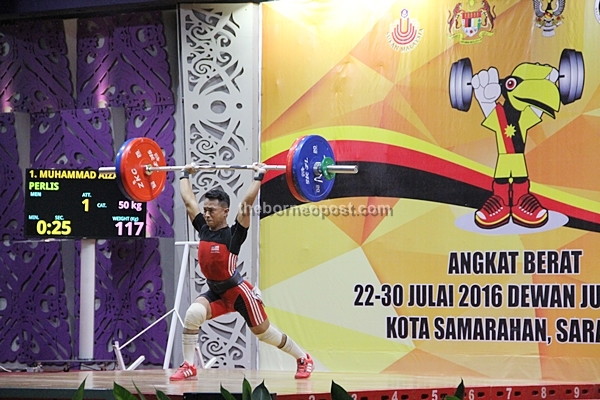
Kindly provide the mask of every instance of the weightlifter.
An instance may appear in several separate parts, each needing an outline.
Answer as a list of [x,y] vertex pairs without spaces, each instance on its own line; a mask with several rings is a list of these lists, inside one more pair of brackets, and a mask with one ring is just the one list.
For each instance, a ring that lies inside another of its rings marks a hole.
[[201,271],[206,278],[209,290],[201,295],[191,304],[186,313],[182,338],[184,363],[170,378],[171,382],[191,378],[197,375],[197,369],[194,361],[195,349],[198,339],[199,327],[206,321],[228,313],[236,311],[242,315],[251,330],[260,341],[273,345],[294,357],[297,363],[296,380],[309,378],[313,369],[313,359],[289,337],[271,325],[266,314],[258,289],[242,278],[236,268],[238,255],[242,244],[246,239],[253,204],[257,196],[266,171],[261,163],[255,163],[251,166],[255,172],[254,179],[245,195],[237,213],[235,223],[229,227],[227,220],[230,204],[229,196],[220,189],[213,189],[204,194],[203,211],[199,206],[188,178],[195,170],[193,165],[187,165],[182,169],[180,179],[180,193],[193,226],[200,233],[200,242],[198,248],[198,258]]

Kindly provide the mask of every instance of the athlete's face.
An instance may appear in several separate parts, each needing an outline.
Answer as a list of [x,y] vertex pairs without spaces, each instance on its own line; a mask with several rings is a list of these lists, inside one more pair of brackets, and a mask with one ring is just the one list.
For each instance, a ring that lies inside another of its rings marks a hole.
[[205,199],[204,204],[204,211],[203,215],[205,220],[207,224],[210,229],[219,229],[227,224],[227,217],[229,208],[224,207],[219,204],[218,200],[214,199]]

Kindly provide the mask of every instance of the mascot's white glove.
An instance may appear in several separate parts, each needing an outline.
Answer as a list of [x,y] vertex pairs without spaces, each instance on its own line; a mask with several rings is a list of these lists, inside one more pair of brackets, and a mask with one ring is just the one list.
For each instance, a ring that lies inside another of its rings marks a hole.
[[553,67],[550,73],[546,78],[548,80],[554,83],[556,83],[559,77],[559,71],[554,68]]
[[494,109],[501,94],[501,86],[499,82],[499,77],[497,69],[492,67],[487,70],[483,70],[473,76],[471,84],[474,90],[474,94],[485,116],[488,117]]

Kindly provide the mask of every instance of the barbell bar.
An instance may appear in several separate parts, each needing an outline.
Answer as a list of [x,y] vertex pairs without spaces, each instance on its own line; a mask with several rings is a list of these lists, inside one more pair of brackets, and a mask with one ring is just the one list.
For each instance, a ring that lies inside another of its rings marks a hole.
[[[205,170],[239,170],[252,169],[254,165],[232,165],[200,164],[196,164],[192,163],[191,165],[196,171]],[[327,171],[331,173],[348,174],[356,174],[359,168],[355,165],[329,165],[322,168],[327,168]],[[180,171],[185,167],[181,166],[155,166],[148,165],[142,166],[145,170],[148,175],[155,171]],[[286,165],[263,165],[262,169],[269,170],[286,170]],[[98,170],[99,173],[111,173],[116,171],[116,167],[100,167]],[[319,169],[320,167],[319,163],[315,163],[315,168]]]
[[[285,165],[266,165],[262,167],[267,170],[286,170],[286,181],[293,196],[301,202],[317,202],[326,198],[332,189],[336,174],[358,174],[358,165],[341,165],[335,164],[335,157],[332,149],[327,140],[317,135],[307,135],[297,139],[288,151]],[[184,166],[167,166],[162,150],[158,144],[151,139],[142,137],[127,140],[119,149],[114,167],[102,167],[98,168],[99,173],[116,173],[118,185],[125,196],[131,200],[143,202],[151,201],[159,196],[166,183],[166,172],[183,170]],[[251,170],[253,165],[238,165],[192,164],[193,168],[198,171],[227,170]]]
[[[585,74],[583,56],[581,52],[571,49],[563,49],[560,56],[558,69],[559,75],[558,81],[561,103],[565,105],[573,102],[581,98],[584,86],[584,76]],[[462,58],[452,64],[450,73],[449,84],[449,91],[451,106],[461,111],[468,111],[472,101],[473,90],[472,85],[473,71],[471,62],[469,58]]]

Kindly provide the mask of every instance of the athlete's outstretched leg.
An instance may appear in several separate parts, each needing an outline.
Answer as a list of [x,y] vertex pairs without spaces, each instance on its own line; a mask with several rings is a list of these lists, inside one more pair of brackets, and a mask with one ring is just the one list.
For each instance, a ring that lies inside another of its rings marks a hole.
[[312,359],[309,354],[304,351],[289,337],[285,334],[282,333],[271,325],[267,319],[263,323],[256,327],[250,328],[252,330],[260,341],[273,345],[294,357],[297,363],[297,371],[295,375],[295,379],[304,379],[309,378],[314,368],[314,364]]
[[227,296],[235,296],[234,306],[235,310],[243,316],[250,329],[257,337],[261,341],[277,347],[295,358],[297,363],[297,371],[295,375],[295,379],[304,379],[310,377],[315,365],[309,354],[304,351],[290,338],[271,325],[267,317],[261,297],[260,291],[248,282],[244,282],[227,292]]

